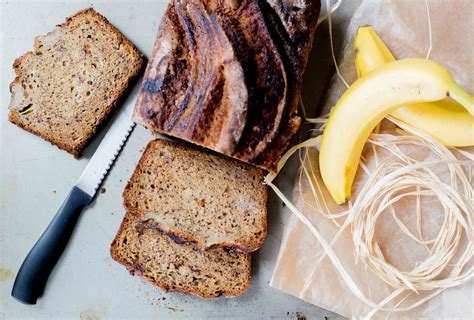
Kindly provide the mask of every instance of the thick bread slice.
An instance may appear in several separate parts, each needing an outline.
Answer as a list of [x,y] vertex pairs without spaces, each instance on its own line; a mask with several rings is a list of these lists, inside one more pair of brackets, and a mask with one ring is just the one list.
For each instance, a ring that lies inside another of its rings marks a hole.
[[157,139],[149,143],[123,193],[124,207],[141,219],[155,223],[161,230],[183,241],[193,241],[198,249],[217,247],[237,248],[248,252],[256,250],[261,246],[266,235],[266,211],[267,191],[263,181],[263,174],[262,170],[240,162],[176,143]]
[[16,77],[9,87],[12,94],[10,105],[9,121],[39,136],[78,157],[99,126],[114,107],[118,99],[124,94],[130,83],[144,67],[144,58],[131,42],[102,16],[92,9],[87,9],[77,13],[46,35],[37,37],[34,43],[34,50],[26,53],[14,62]]
[[215,298],[221,295],[228,297],[234,297],[240,295],[250,287],[251,255],[237,251],[229,251],[222,249],[217,249],[205,251],[195,251],[191,243],[183,244],[177,244],[150,224],[140,221],[132,215],[127,213],[114,240],[111,245],[111,254],[112,258],[127,268],[132,275],[136,274],[165,290],[178,291],[198,296],[204,298]]

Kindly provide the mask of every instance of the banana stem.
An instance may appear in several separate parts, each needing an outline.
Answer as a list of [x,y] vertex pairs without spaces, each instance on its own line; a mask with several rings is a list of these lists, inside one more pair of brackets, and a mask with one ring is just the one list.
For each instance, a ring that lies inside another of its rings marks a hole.
[[462,105],[471,115],[472,116],[474,116],[474,97],[472,96],[467,92],[460,86],[456,83],[454,81],[448,92],[448,95],[455,101]]

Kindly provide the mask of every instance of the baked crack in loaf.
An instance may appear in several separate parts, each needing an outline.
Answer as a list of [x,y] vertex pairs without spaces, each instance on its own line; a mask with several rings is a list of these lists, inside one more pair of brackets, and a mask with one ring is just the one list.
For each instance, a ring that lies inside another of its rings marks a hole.
[[46,35],[37,37],[34,42],[34,49],[15,60],[13,67],[17,76],[10,86],[11,96],[9,121],[47,140],[77,157],[79,157],[99,126],[114,108],[118,99],[124,94],[129,85],[145,66],[143,56],[130,41],[101,15],[92,9],[87,9],[77,13]]
[[171,236],[178,242],[192,242],[198,250],[220,247],[235,248],[248,252],[256,250],[261,247],[266,236],[267,224],[266,210],[267,192],[266,186],[263,182],[263,171],[253,166],[178,143],[157,139],[149,143],[123,193],[124,208],[142,220],[153,224],[159,229]]
[[209,1],[187,0],[171,0],[161,22],[134,115],[134,121],[153,131],[163,133],[183,139],[274,172],[277,162],[287,147],[290,139],[299,128],[301,120],[297,108],[303,74],[311,47],[320,7],[319,0],[213,0]]
[[132,275],[136,274],[165,290],[181,292],[191,294],[204,298],[215,298],[220,296],[233,297],[241,294],[250,287],[251,256],[247,253],[217,249],[205,251],[195,251],[191,243],[181,244],[176,243],[163,234],[151,224],[141,221],[127,212],[117,234],[111,245],[111,255],[113,259],[126,267]]

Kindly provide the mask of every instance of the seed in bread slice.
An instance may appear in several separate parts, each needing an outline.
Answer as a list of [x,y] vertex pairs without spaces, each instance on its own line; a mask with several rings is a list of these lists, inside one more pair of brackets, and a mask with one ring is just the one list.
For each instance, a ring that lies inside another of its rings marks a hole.
[[127,267],[130,273],[139,275],[148,281],[167,291],[177,291],[198,296],[204,298],[215,298],[220,296],[233,297],[242,294],[250,285],[250,278],[251,258],[249,254],[238,251],[230,251],[223,249],[217,249],[205,251],[195,251],[191,243],[178,244],[155,228],[153,224],[141,221],[131,214],[127,213],[114,240],[111,245],[111,255],[113,259]]
[[149,143],[123,193],[124,207],[141,219],[155,223],[161,230],[183,241],[192,241],[199,250],[214,247],[236,248],[248,252],[256,250],[263,244],[266,233],[266,212],[267,190],[263,182],[263,171],[250,165],[177,143],[158,139]]
[[17,76],[10,86],[12,94],[10,105],[9,121],[39,136],[78,157],[101,123],[113,109],[117,101],[125,92],[129,85],[144,67],[144,57],[133,44],[101,15],[92,9],[87,9],[77,13],[46,35],[37,37],[34,43],[34,50],[26,53],[15,61],[13,66]]

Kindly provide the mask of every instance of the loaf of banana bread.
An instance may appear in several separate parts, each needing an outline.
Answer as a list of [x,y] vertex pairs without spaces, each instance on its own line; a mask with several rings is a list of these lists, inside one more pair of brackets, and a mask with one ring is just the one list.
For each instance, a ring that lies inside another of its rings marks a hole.
[[171,0],[161,22],[135,111],[134,120],[150,130],[174,136],[272,171],[276,170],[276,164],[287,147],[290,139],[299,127],[301,120],[297,108],[303,74],[311,48],[320,6],[319,0]]

